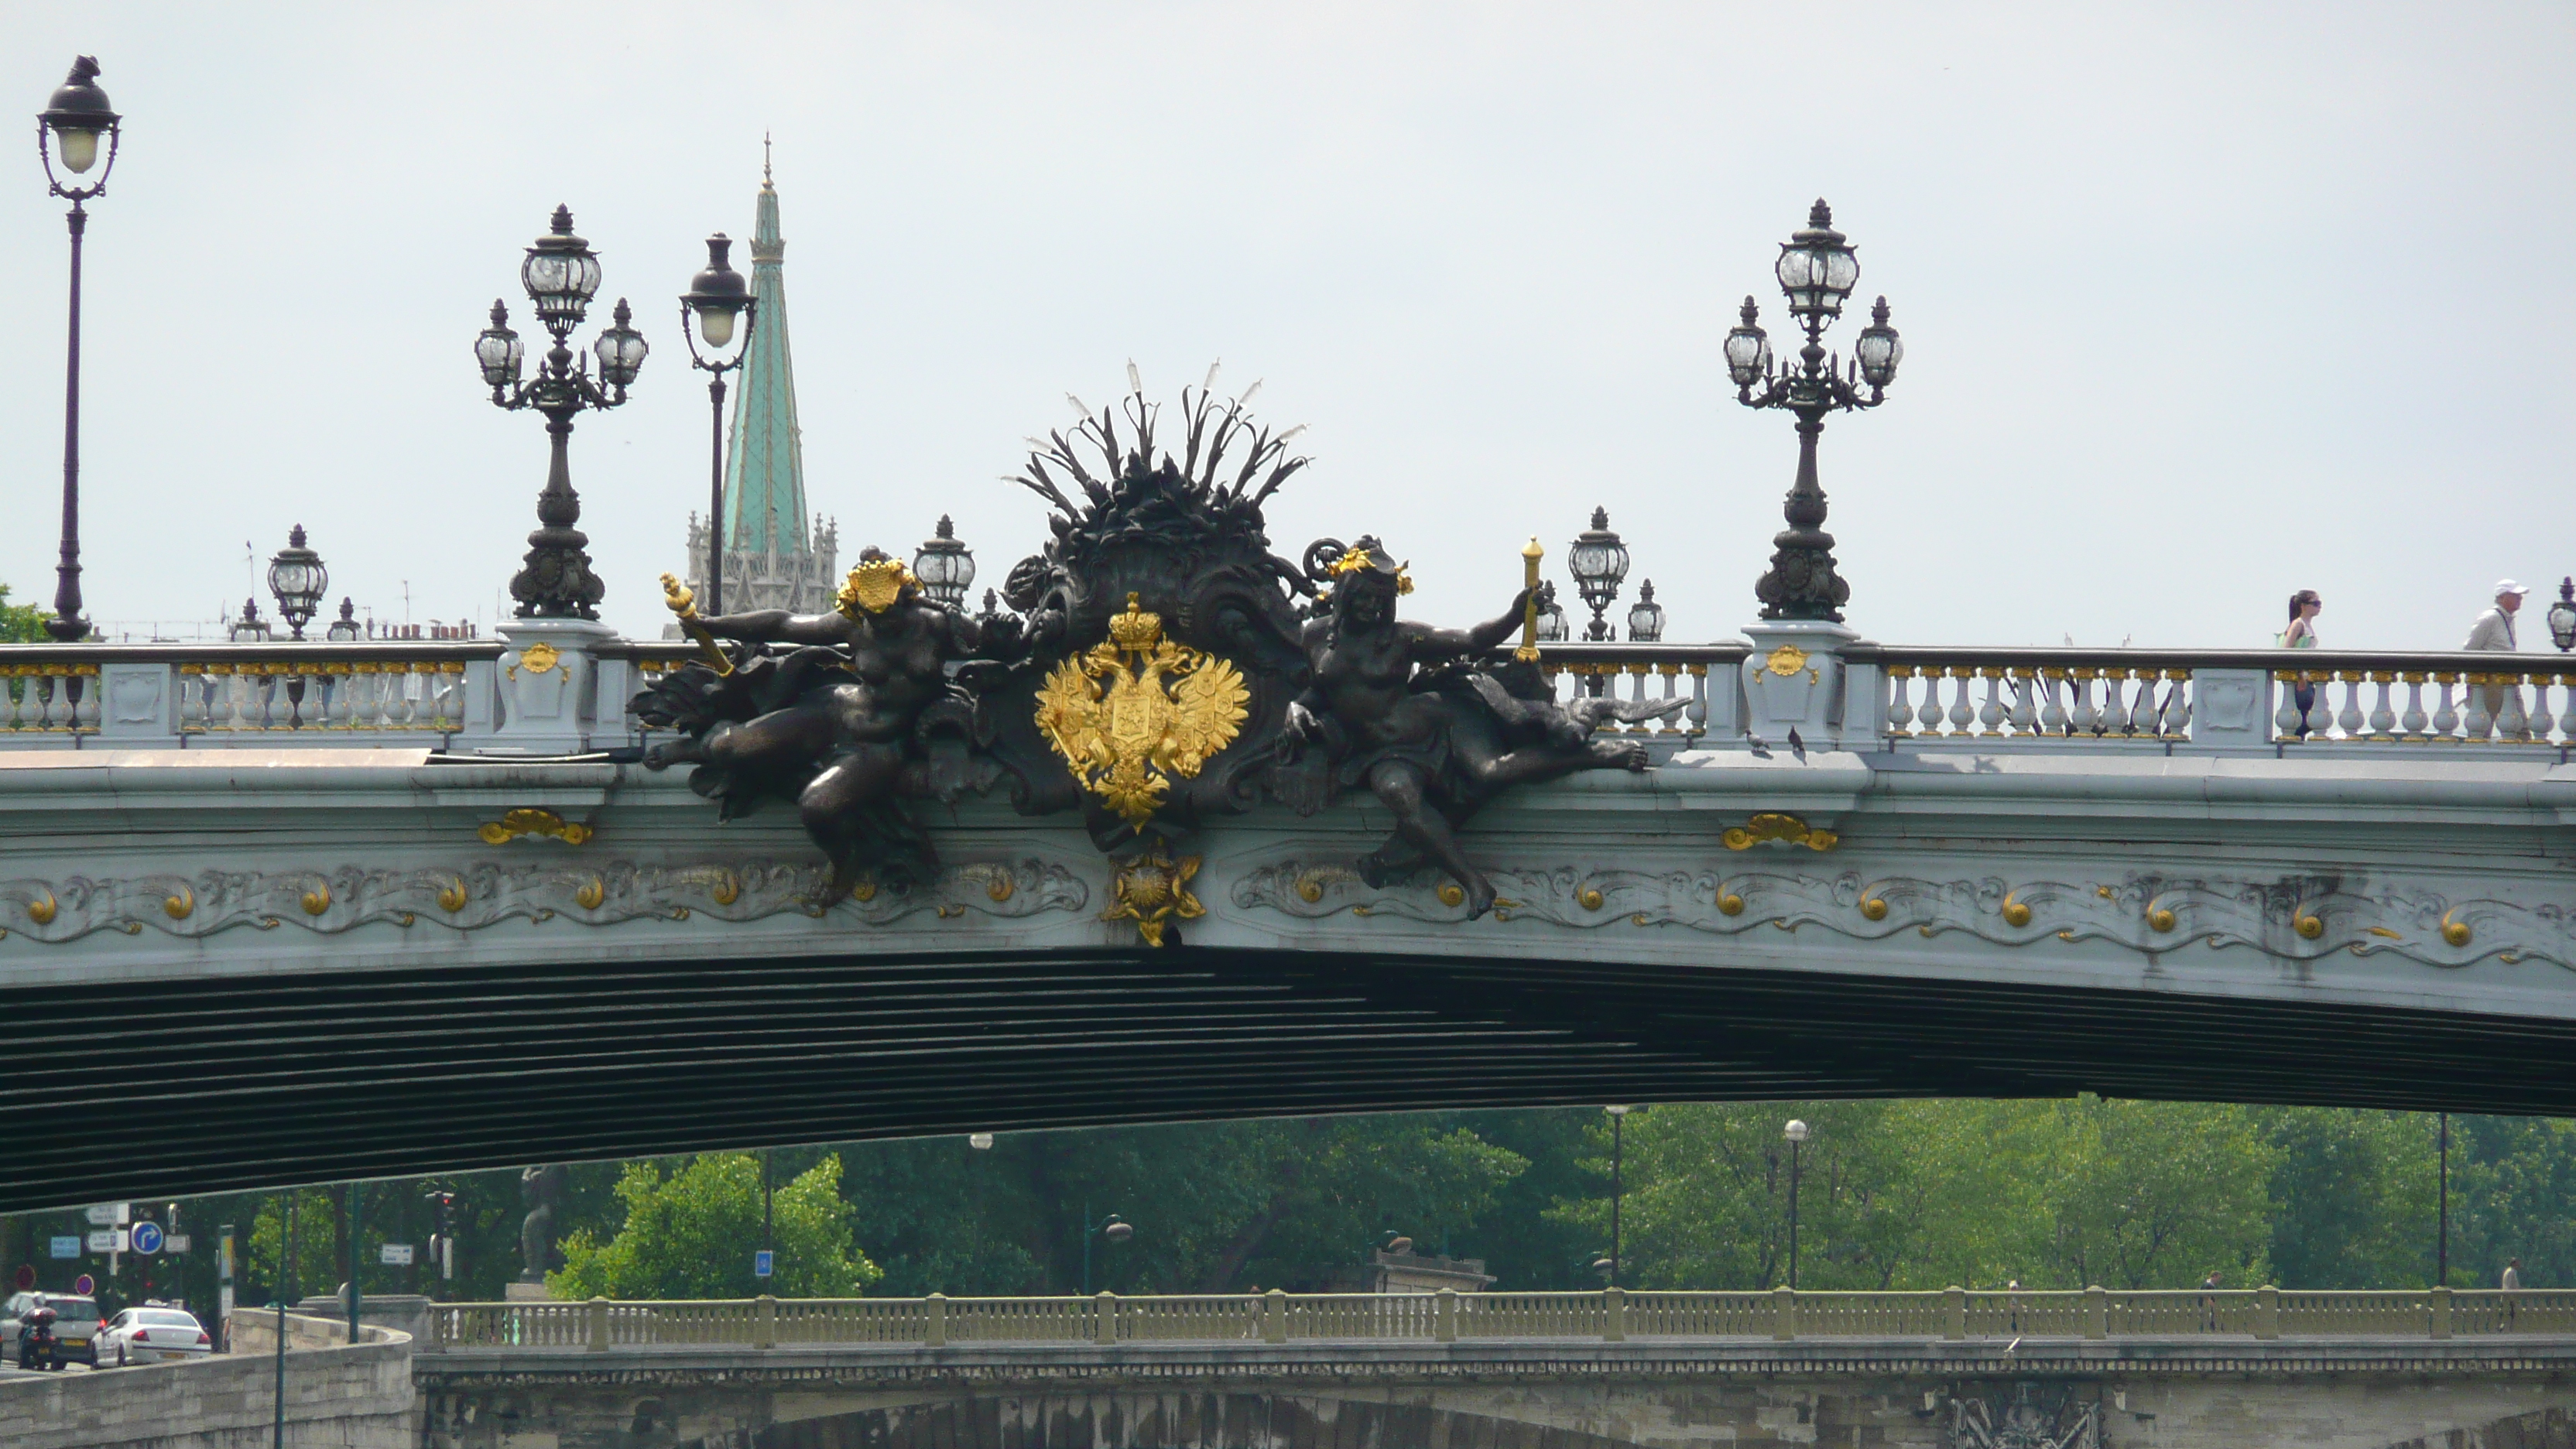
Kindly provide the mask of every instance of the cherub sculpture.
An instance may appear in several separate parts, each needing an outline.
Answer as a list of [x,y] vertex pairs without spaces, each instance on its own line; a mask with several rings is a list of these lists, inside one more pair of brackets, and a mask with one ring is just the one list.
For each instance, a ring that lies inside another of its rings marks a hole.
[[1578,717],[1556,702],[1533,666],[1485,667],[1484,658],[1521,626],[1530,594],[1524,590],[1503,615],[1467,630],[1444,629],[1397,619],[1397,598],[1411,589],[1410,580],[1377,539],[1366,536],[1347,549],[1329,539],[1309,549],[1309,567],[1331,584],[1323,609],[1302,630],[1312,682],[1288,708],[1289,751],[1318,750],[1328,763],[1331,790],[1365,786],[1396,816],[1395,836],[1358,864],[1371,885],[1390,885],[1429,863],[1458,884],[1471,917],[1485,914],[1496,902],[1493,886],[1467,859],[1453,830],[1502,789],[1591,769],[1644,770],[1648,754],[1638,741],[1589,738],[1601,717],[1647,718],[1681,708],[1685,701],[1589,709]]
[[[940,793],[940,782],[923,778],[927,728],[944,714],[963,720],[969,707],[951,701],[946,665],[1011,643],[1009,619],[973,618],[926,600],[906,565],[871,547],[850,571],[833,613],[795,616],[779,609],[698,618],[690,592],[665,576],[667,600],[688,631],[722,662],[673,671],[636,698],[634,712],[648,724],[680,729],[684,737],[654,745],[645,755],[648,769],[694,762],[691,788],[720,802],[724,819],[742,815],[769,798],[794,798],[807,833],[828,856],[833,870],[823,904],[839,900],[871,872],[897,882],[920,878],[937,865],[929,840],[899,803],[905,795]],[[781,656],[759,648],[722,650],[718,640],[796,646]]]

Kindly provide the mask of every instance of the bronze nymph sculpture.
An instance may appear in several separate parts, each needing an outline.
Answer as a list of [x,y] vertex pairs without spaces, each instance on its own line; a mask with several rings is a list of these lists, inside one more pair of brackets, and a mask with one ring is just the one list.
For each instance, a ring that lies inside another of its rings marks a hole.
[[963,727],[968,711],[951,705],[946,665],[1015,638],[1008,621],[971,618],[925,600],[904,564],[871,547],[850,572],[834,613],[806,616],[773,609],[697,619],[686,590],[666,579],[669,601],[697,638],[793,647],[782,656],[755,649],[726,652],[733,667],[722,673],[700,666],[672,672],[636,699],[636,714],[648,723],[686,730],[684,738],[654,744],[643,761],[651,770],[693,762],[692,789],[719,801],[724,819],[747,813],[767,798],[794,798],[808,834],[831,861],[832,875],[821,903],[837,901],[869,874],[900,882],[923,878],[937,863],[928,838],[899,803],[903,796],[953,794],[969,785],[964,778],[942,779],[927,748],[929,731],[946,719]]
[[1462,631],[1398,619],[1397,601],[1411,583],[1376,538],[1364,537],[1347,549],[1328,539],[1309,549],[1309,563],[1332,581],[1327,607],[1302,632],[1310,668],[1308,688],[1288,707],[1288,755],[1314,748],[1328,764],[1331,792],[1364,786],[1395,814],[1394,838],[1358,863],[1371,885],[1391,885],[1428,862],[1458,884],[1471,919],[1493,908],[1496,892],[1460,848],[1454,830],[1501,789],[1591,769],[1645,770],[1647,753],[1636,740],[1591,740],[1592,719],[1578,720],[1553,700],[1553,691],[1530,664],[1484,667],[1482,660],[1522,625],[1531,595],[1525,588],[1497,618]]

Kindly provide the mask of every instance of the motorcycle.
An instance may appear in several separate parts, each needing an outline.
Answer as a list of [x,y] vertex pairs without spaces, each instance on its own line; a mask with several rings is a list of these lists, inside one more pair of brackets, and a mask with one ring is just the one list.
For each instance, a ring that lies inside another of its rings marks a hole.
[[37,1308],[28,1314],[23,1324],[18,1350],[18,1362],[22,1369],[42,1371],[60,1370],[65,1364],[52,1328],[57,1313],[49,1308]]

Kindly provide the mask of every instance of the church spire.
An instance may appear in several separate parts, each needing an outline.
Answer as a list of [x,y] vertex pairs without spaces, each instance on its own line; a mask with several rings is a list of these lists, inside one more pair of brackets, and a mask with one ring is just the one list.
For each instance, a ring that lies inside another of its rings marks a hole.
[[756,226],[751,244],[756,312],[733,415],[724,494],[726,548],[743,554],[803,556],[810,546],[783,277],[784,246],[765,136],[763,179],[758,197]]

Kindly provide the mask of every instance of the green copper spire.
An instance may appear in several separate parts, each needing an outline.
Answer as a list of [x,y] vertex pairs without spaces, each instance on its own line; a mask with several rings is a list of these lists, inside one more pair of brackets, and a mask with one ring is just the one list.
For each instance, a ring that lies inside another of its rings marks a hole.
[[730,553],[804,556],[810,550],[783,276],[783,252],[777,197],[766,158],[751,249],[757,313],[735,401],[725,483],[725,548]]

